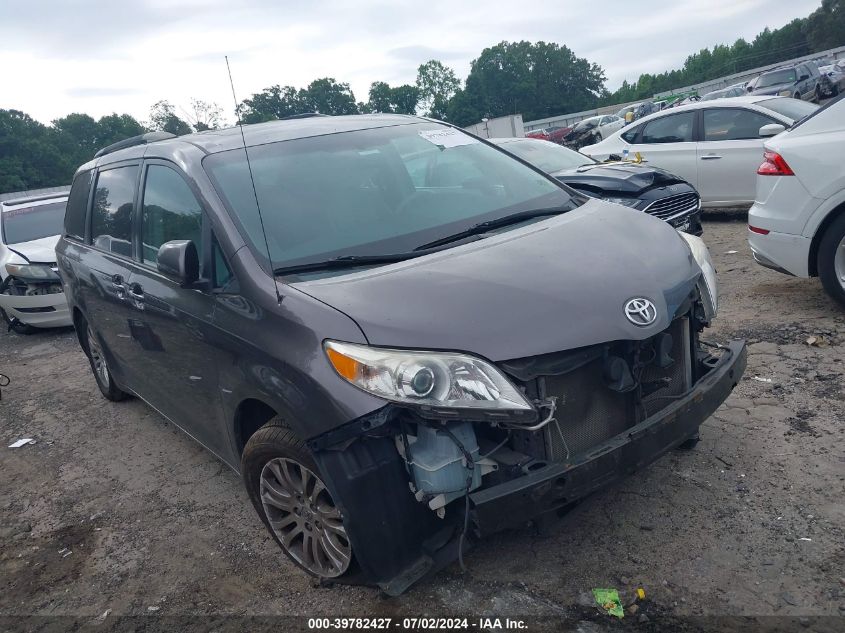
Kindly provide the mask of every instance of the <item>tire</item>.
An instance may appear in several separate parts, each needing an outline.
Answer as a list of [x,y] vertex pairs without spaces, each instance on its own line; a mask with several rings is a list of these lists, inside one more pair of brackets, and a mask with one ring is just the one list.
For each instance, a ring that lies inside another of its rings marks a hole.
[[838,217],[825,231],[819,244],[817,259],[817,268],[819,277],[827,293],[845,308],[845,214]]
[[815,101],[817,104],[820,103],[821,99],[822,99],[821,90],[819,85],[816,85],[815,90]]
[[287,557],[311,576],[323,580],[341,580],[354,583],[360,575],[340,513],[324,483],[314,460],[303,441],[290,430],[279,417],[275,417],[251,436],[242,454],[241,469],[244,482],[253,505],[270,533]]
[[793,94],[793,98],[800,100],[801,98],[801,97],[800,93],[797,92]]
[[30,335],[35,333],[39,329],[30,325],[24,324],[16,319],[12,320],[4,310],[0,307],[0,316],[7,325],[8,329],[22,335]]
[[603,138],[602,134],[599,132],[597,132],[594,136],[595,143],[599,143],[602,142]]
[[99,389],[104,397],[110,401],[118,402],[123,400],[129,395],[119,388],[115,382],[98,339],[86,320],[82,320],[80,324],[82,333],[83,347]]
[[678,446],[678,450],[688,451],[692,450],[697,446],[700,441],[700,436],[697,430],[694,435],[691,436],[683,442]]

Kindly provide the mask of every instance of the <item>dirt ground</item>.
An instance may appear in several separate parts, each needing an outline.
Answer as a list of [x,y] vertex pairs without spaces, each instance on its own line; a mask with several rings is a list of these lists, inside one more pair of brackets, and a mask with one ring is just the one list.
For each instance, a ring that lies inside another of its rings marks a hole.
[[[747,338],[749,345],[749,370],[731,397],[701,429],[702,441],[693,452],[674,452],[621,484],[589,498],[543,536],[530,529],[506,532],[482,542],[466,556],[466,574],[455,565],[398,598],[385,598],[376,589],[344,586],[317,588],[281,554],[252,509],[238,476],[139,400],[115,404],[102,400],[72,331],[50,331],[28,337],[0,332],[0,372],[12,377],[0,405],[0,615],[70,615],[96,622],[101,615],[203,615],[414,616],[447,614],[576,617],[592,609],[591,587],[644,588],[648,597],[632,621],[667,615],[744,615],[845,616],[845,364],[845,312],[828,299],[817,280],[794,279],[759,267],[751,261],[743,222],[707,222],[704,236],[718,268],[722,308],[709,339]],[[5,447],[21,437],[34,437],[37,443],[12,450]]]

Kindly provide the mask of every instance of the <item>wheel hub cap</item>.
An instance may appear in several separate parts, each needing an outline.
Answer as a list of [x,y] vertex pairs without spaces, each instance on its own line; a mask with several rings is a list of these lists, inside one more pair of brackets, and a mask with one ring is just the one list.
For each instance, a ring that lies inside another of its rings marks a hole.
[[309,469],[295,461],[285,458],[273,458],[262,469],[260,483],[260,496],[266,516],[274,533],[285,549],[296,561],[313,574],[323,577],[336,577],[344,573],[351,563],[352,551],[340,514],[322,480]]

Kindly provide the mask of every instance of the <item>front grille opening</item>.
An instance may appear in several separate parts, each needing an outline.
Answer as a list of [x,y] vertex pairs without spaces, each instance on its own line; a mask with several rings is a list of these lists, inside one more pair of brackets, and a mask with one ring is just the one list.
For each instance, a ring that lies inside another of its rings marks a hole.
[[698,207],[699,201],[698,194],[691,192],[670,196],[657,200],[644,209],[645,212],[664,220],[681,214],[695,211]]
[[[686,316],[677,319],[665,330],[672,338],[668,353],[672,361],[666,368],[658,365],[657,336],[642,342],[626,341],[608,346],[611,353],[625,358],[635,373],[636,387],[626,392],[615,391],[609,387],[605,372],[605,356],[597,357],[576,369],[563,374],[540,377],[538,391],[546,396],[557,396],[555,419],[537,433],[517,432],[515,439],[522,449],[534,449],[527,454],[553,462],[569,462],[660,411],[688,392],[692,384],[692,365],[690,321]],[[637,358],[643,366],[637,368]]]

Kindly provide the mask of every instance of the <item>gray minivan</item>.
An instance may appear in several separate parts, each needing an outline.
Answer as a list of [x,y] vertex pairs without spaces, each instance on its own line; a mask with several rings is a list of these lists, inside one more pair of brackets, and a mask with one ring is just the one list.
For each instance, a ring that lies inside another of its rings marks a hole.
[[241,474],[253,505],[284,552],[307,572],[322,579],[370,583],[393,595],[462,556],[463,549],[485,534],[564,511],[596,489],[645,466],[672,448],[695,443],[699,426],[726,398],[745,370],[745,343],[710,344],[699,338],[718,306],[715,275],[704,243],[648,215],[584,196],[475,136],[436,121],[395,114],[286,120],[172,138],[163,133],[140,136],[102,150],[75,174],[57,258],[77,334],[103,396],[113,401],[137,395]]

